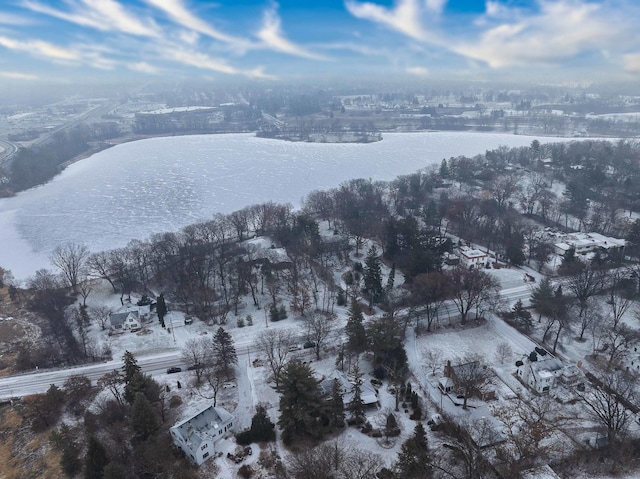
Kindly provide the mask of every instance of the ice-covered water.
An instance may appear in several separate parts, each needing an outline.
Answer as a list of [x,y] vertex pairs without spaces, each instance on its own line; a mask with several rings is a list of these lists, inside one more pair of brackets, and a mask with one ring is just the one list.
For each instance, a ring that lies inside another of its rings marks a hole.
[[[296,143],[256,138],[251,134],[234,134],[156,138],[123,144],[101,152],[72,165],[47,184],[0,201],[0,266],[11,269],[16,277],[25,279],[41,267],[50,267],[48,257],[56,246],[71,241],[86,245],[93,251],[120,247],[132,239],[145,239],[155,232],[178,230],[188,224],[209,218],[215,213],[229,213],[245,206],[267,201],[300,205],[302,198],[312,190],[333,188],[348,179],[364,177],[374,180],[389,180],[439,162],[444,158],[461,155],[471,156],[502,145],[511,147],[529,145],[534,138],[525,136],[455,132],[385,134],[383,141],[370,144],[334,144]],[[560,140],[539,138],[543,142]]]

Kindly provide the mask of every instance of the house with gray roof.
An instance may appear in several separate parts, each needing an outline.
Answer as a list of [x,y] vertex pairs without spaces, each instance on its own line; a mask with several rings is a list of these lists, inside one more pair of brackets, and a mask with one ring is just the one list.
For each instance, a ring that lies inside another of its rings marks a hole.
[[189,418],[178,422],[169,429],[174,445],[182,450],[193,463],[200,465],[215,454],[216,446],[223,438],[228,436],[233,429],[234,416],[222,408],[210,405]]
[[127,331],[135,331],[141,329],[141,323],[139,313],[137,310],[129,310],[127,311],[112,313],[110,316],[110,332],[115,333]]

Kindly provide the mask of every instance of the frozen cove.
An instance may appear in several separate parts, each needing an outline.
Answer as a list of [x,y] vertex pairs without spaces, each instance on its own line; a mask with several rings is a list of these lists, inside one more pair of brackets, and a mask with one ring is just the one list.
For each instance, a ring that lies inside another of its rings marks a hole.
[[461,132],[427,132],[423,133],[385,133],[383,141],[367,144],[339,144],[297,143],[257,138],[252,134],[209,135],[154,138],[123,144],[101,152],[74,164],[48,183],[0,201],[0,266],[11,269],[16,277],[24,280],[39,268],[50,267],[48,257],[55,246],[68,242],[86,244],[92,252],[124,246],[132,239],[144,240],[155,232],[176,231],[189,224],[210,218],[216,213],[229,213],[246,206],[267,201],[300,205],[304,196],[314,189],[328,189],[352,178],[369,178],[373,180],[388,180],[440,162],[444,158],[462,155],[472,156],[503,145],[510,147],[527,146],[536,138],[543,142],[564,141],[568,139]]

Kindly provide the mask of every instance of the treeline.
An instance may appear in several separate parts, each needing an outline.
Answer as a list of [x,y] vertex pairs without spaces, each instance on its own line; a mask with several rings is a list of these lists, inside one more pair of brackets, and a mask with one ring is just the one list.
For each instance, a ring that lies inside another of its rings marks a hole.
[[5,188],[4,194],[15,193],[46,182],[60,172],[63,164],[84,153],[88,152],[91,148],[90,143],[116,137],[119,135],[119,130],[114,122],[95,125],[79,125],[63,131],[56,132],[49,140],[31,148],[20,148],[11,162],[9,174],[9,183]]

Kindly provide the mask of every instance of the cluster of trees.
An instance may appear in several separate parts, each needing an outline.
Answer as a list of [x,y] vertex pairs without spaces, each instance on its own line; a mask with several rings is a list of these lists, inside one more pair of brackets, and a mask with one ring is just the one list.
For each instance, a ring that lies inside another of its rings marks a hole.
[[54,133],[50,139],[35,147],[27,148],[20,148],[11,162],[9,174],[9,189],[13,192],[20,191],[45,182],[60,172],[62,164],[90,150],[90,143],[111,138],[119,134],[118,129],[105,126],[89,126],[80,124],[69,129]]
[[[186,478],[197,477],[196,471],[172,454],[166,454],[170,446],[169,426],[174,418],[171,411],[180,401],[178,396],[171,397],[168,386],[159,384],[150,376],[142,373],[136,359],[129,351],[123,355],[123,368],[107,374],[98,381],[98,387],[94,387],[88,378],[81,376],[71,376],[60,390],[53,384],[45,394],[25,397],[22,403],[25,417],[34,432],[48,433],[50,446],[59,454],[61,469],[67,477],[76,477],[80,474],[87,478],[118,479],[127,477],[143,479],[165,474]],[[105,388],[112,393],[110,397],[105,396],[96,403],[98,388]],[[68,414],[72,420],[60,422],[63,413]]]

